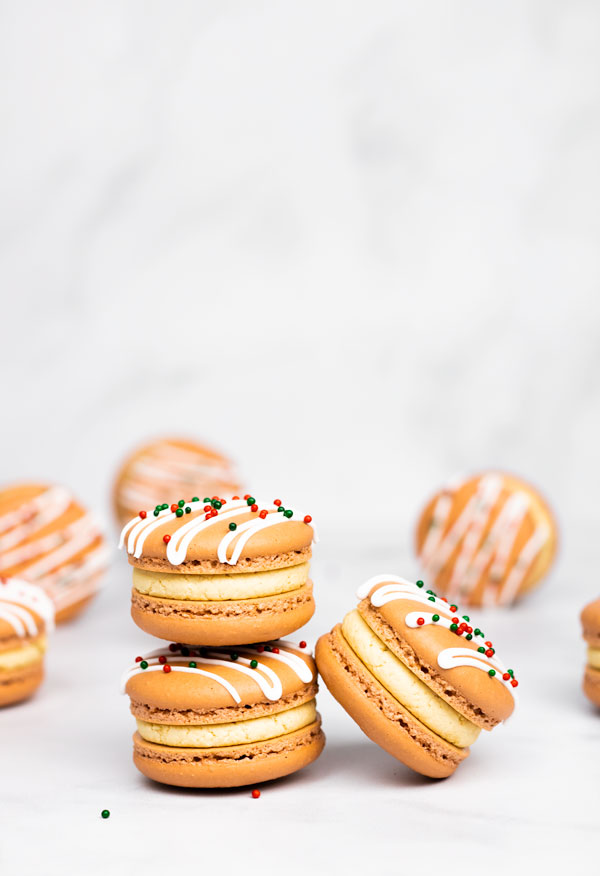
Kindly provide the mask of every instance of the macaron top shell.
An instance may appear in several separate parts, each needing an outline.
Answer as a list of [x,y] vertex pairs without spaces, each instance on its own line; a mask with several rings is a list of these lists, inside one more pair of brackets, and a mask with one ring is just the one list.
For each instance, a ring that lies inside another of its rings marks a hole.
[[585,639],[592,643],[600,643],[600,597],[585,606],[581,614],[581,620],[583,628],[583,635]]
[[277,641],[265,646],[241,646],[237,648],[188,648],[174,645],[154,651],[128,668],[123,678],[123,690],[134,700],[158,709],[173,710],[208,710],[275,702],[302,690],[317,679],[316,665],[310,655],[291,643]]
[[468,615],[463,615],[457,607],[436,596],[419,581],[419,586],[395,576],[378,576],[359,589],[358,596],[363,599],[358,607],[374,608],[378,616],[402,640],[408,644],[419,660],[447,682],[449,686],[474,707],[493,720],[502,721],[511,715],[515,706],[514,688],[518,685],[512,670],[507,670],[496,656],[492,641],[480,631]]
[[[181,565],[207,561],[226,564],[235,567],[240,557],[252,559],[305,551],[310,548],[314,535],[310,517],[292,509],[273,503],[265,503],[250,497],[244,498],[211,499],[207,502],[197,498],[165,507],[166,503],[148,511],[143,511],[125,526],[121,535],[121,545],[127,549],[132,564],[143,566],[145,560],[157,560],[169,563],[175,573]],[[189,569],[184,566],[179,570],[185,573]],[[305,553],[297,562],[306,560]]]
[[21,639],[33,638],[51,631],[54,625],[54,604],[41,588],[15,578],[0,578],[0,642],[16,638]]

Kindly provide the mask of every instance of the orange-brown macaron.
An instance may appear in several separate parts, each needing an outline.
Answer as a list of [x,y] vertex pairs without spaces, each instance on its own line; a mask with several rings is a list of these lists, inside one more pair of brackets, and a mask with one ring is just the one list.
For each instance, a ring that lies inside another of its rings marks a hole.
[[65,487],[36,484],[20,484],[0,490],[0,575],[19,578],[42,587],[55,604],[57,622],[65,621],[78,614],[96,593],[108,564],[108,552],[101,529],[94,516],[85,509]]
[[234,649],[196,649],[174,644],[137,659],[123,677],[123,689],[131,699],[131,710],[137,721],[137,731],[134,736],[134,764],[148,778],[167,784],[200,788],[239,786],[261,782],[290,774],[310,764],[322,751],[325,740],[316,706],[317,676],[314,661],[304,648],[286,641],[276,641],[265,645],[241,646]]
[[469,746],[478,736],[480,729],[490,729],[510,716],[514,708],[514,689],[518,684],[511,669],[505,669],[498,659],[492,644],[480,629],[472,627],[469,616],[458,614],[459,609],[424,588],[423,582],[412,583],[392,575],[383,575],[371,579],[358,591],[359,603],[332,632],[321,637],[316,646],[316,659],[319,671],[329,690],[369,737],[396,758],[423,775],[438,778],[449,776],[469,754]]
[[586,605],[581,614],[583,636],[588,645],[587,662],[583,684],[584,694],[595,704],[600,706],[600,598]]
[[556,552],[557,528],[548,505],[535,489],[515,476],[494,471],[490,471],[473,477],[456,478],[432,497],[421,514],[416,528],[416,548],[425,574],[439,591],[452,600],[461,600],[464,604],[489,606],[510,604],[532,589],[549,570]]
[[139,508],[153,508],[158,502],[178,500],[181,495],[193,495],[232,494],[240,489],[239,478],[231,461],[220,453],[196,441],[178,438],[162,438],[145,444],[132,452],[122,464],[116,477],[113,490],[113,504],[116,517],[121,526],[138,513]]
[[303,626],[314,613],[312,583],[309,579],[309,564],[314,533],[311,517],[276,501],[265,503],[248,496],[244,497],[181,500],[171,505],[164,503],[149,511],[142,511],[123,528],[120,546],[126,546],[133,569],[132,616],[138,627],[159,638],[200,645],[224,645],[266,641],[287,635]]
[[31,696],[43,680],[44,670],[44,658],[47,634],[52,631],[54,624],[54,604],[41,588],[16,579],[0,578],[0,707],[19,702]]

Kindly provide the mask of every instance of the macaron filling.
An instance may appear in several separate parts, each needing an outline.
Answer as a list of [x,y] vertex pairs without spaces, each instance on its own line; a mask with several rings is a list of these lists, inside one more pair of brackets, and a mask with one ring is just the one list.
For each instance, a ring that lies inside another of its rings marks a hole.
[[223,747],[250,744],[265,741],[297,731],[317,721],[316,701],[313,699],[293,708],[247,720],[217,724],[193,725],[176,725],[152,723],[136,718],[139,733],[143,739],[153,743],[176,747],[205,748]]
[[588,647],[587,660],[589,666],[595,669],[600,669],[600,648]]
[[222,601],[259,598],[287,593],[301,588],[307,583],[309,575],[309,563],[305,562],[300,564],[271,570],[243,573],[221,574],[192,574],[170,573],[159,570],[150,570],[133,567],[133,586],[138,592],[148,596],[180,600],[203,601]]
[[459,713],[433,691],[420,679],[392,652],[363,619],[357,610],[352,610],[345,618],[342,624],[343,636],[357,656],[379,682],[399,703],[437,735],[459,748],[466,748],[475,741],[481,729]]
[[46,642],[44,637],[39,637],[38,639],[26,641],[18,648],[4,651],[0,651],[0,672],[5,671],[10,671],[28,666],[40,661],[43,657],[46,647]]

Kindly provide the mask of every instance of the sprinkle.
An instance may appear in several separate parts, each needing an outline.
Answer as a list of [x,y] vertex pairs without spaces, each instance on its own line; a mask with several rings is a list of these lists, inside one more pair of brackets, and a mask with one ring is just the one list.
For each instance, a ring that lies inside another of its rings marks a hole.
[[172,537],[168,534],[165,534],[163,537],[163,541],[166,545],[167,544],[170,542],[171,538]]
[[477,649],[479,653],[485,653],[485,648],[481,646]]
[[494,677],[496,675],[496,671],[494,669],[490,669],[488,672],[488,674],[490,677]]
[[299,642],[299,647],[304,649],[305,647],[306,649],[307,645],[306,641],[303,640]]
[[232,496],[232,501],[239,500],[239,496],[235,495],[237,496]]
[[139,517],[142,519],[146,519],[147,515],[147,512],[145,511],[140,511],[139,513]]
[[233,522],[229,523],[229,530],[231,531],[235,531],[237,528],[237,524]]
[[185,513],[187,514],[191,513],[192,510],[190,506],[186,506],[185,509]]
[[277,507],[277,511],[280,512],[284,512],[285,510],[283,506],[281,505]]
[[256,649],[259,653],[263,653],[265,651],[265,647],[262,645],[257,645]]
[[156,518],[159,514],[161,512],[157,509],[156,508],[153,512],[153,514]]
[[514,671],[511,669],[507,669],[508,674],[512,677],[514,676]]
[[210,497],[204,497],[203,502],[206,503],[210,503],[211,501]]
[[288,509],[283,512],[285,517],[289,519],[290,518],[293,516],[293,511],[290,509]]
[[312,521],[312,516],[310,515],[305,515],[304,519],[303,517],[303,522],[306,524],[310,524]]
[[483,635],[482,631],[478,628],[475,628],[474,633],[475,636],[483,636]]
[[178,508],[175,513],[178,518],[182,517],[184,513],[183,509],[182,508]]
[[143,658],[140,656],[136,656],[135,661],[136,662],[138,663],[142,661]]
[[450,605],[450,609],[452,612],[456,612],[458,610],[456,605]]
[[142,660],[140,664],[141,669],[145,670],[148,666],[148,662],[146,660]]
[[464,637],[469,641],[473,639],[473,635],[470,633],[466,633],[468,634]]
[[458,627],[456,623],[452,623],[450,626],[450,630],[454,632],[458,631]]
[[[250,497],[251,499],[250,494],[245,494],[243,499],[247,501]],[[252,501],[254,501],[253,499]]]
[[188,656],[190,655],[190,651],[188,647],[186,646],[181,646],[181,652],[182,656]]
[[431,597],[428,597],[428,601],[435,602],[436,600],[437,599],[433,596],[429,596]]
[[197,663],[194,661],[190,661],[188,664],[189,667],[192,668],[197,668]]
[[417,587],[421,588],[424,586],[424,582],[422,580],[418,580],[415,582]]
[[213,507],[218,510],[221,509],[222,505],[222,502],[218,500],[213,500]]
[[512,679],[510,683],[511,685],[512,686],[516,688],[518,686],[518,682],[516,679]]
[[491,648],[492,646],[492,642],[490,641],[486,641],[485,644],[488,648]]
[[160,510],[168,510],[168,506],[169,507],[167,503],[163,503],[160,507]]
[[179,648],[179,647],[177,644],[173,643],[170,644],[169,645],[169,650],[172,652],[176,652]]
[[463,620],[468,622],[470,619],[470,617],[465,615],[464,617],[463,615]]
[[425,622],[424,618],[420,617],[418,618],[417,619],[417,624],[420,626],[422,626]]
[[250,662],[250,665],[252,669],[256,669],[258,665],[258,661],[256,659],[252,659]]
[[273,499],[273,504],[276,506],[281,506],[282,503],[280,499],[275,499],[274,501]]
[[494,653],[494,649],[490,648],[485,651],[486,656],[489,658],[493,656],[495,652]]
[[253,799],[257,799],[259,798],[261,794],[260,790],[256,789],[253,789],[251,793],[251,795]]
[[166,662],[166,658],[164,655],[160,655],[158,658],[159,663],[161,664],[165,664]]
[[507,681],[510,680],[510,676],[507,671],[502,675],[503,680]]
[[265,519],[267,516],[267,511],[263,509],[263,510],[260,511],[259,516],[261,519]]
[[255,503],[253,503],[250,508],[251,511],[253,512],[257,512],[258,510],[258,505]]
[[179,500],[177,504],[181,509],[185,504],[185,500],[181,499],[183,500]]
[[274,647],[271,649],[273,654],[278,654],[280,653],[280,649],[278,647]]
[[239,655],[237,653],[233,652],[230,654],[230,658],[232,661],[236,661],[239,659]]
[[102,819],[108,819],[110,816],[110,811],[106,809],[101,811],[101,815]]
[[166,665],[163,665],[163,672],[168,673],[172,672],[171,671],[171,666],[167,665],[169,664],[164,664]]
[[254,497],[250,496],[245,497],[248,505],[251,506],[255,504],[255,500]]
[[433,616],[432,614],[432,619],[434,622],[438,622],[440,620],[440,616],[438,614],[434,614]]
[[178,506],[176,503],[172,503],[174,504],[171,504],[170,509],[173,513],[174,512],[177,510]]
[[209,503],[205,505],[203,510],[206,512],[210,512],[212,509],[212,505]]
[[196,496],[191,499],[192,502],[197,502],[199,501],[199,497]]
[[428,594],[436,596],[433,590],[430,589],[425,592]]
[[457,617],[452,617],[452,623],[454,624],[458,624],[459,622],[459,618]]

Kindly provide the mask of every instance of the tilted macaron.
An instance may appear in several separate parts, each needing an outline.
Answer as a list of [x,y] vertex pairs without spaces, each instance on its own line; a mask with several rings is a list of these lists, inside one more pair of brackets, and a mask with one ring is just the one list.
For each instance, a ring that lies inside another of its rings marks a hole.
[[239,478],[232,463],[227,457],[197,441],[179,438],[164,438],[151,441],[135,449],[122,464],[116,477],[113,490],[113,506],[118,522],[123,525],[136,514],[138,508],[152,508],[159,502],[174,502],[182,495],[193,495],[232,494],[240,489]]
[[101,529],[93,514],[87,511],[65,487],[29,483],[16,485],[0,490],[0,575],[19,578],[42,587],[54,603],[57,623],[77,615],[96,593],[108,564],[108,552]]
[[323,749],[325,739],[316,707],[317,675],[313,659],[299,646],[286,641],[276,641],[265,645],[244,646],[226,649],[205,648],[197,649],[174,644],[137,659],[124,676],[123,687],[131,700],[131,710],[137,721],[138,729],[134,736],[134,763],[144,775],[161,783],[200,788],[238,786],[278,778],[301,769],[316,759]]
[[425,575],[442,594],[464,604],[492,606],[510,604],[534,587],[548,571],[556,553],[557,529],[550,509],[537,491],[519,478],[493,470],[473,477],[456,478],[436,494],[428,503],[420,516],[416,531],[416,548]]
[[320,674],[333,695],[370,738],[395,757],[419,773],[438,778],[449,776],[469,754],[469,745],[474,742],[482,728],[488,730],[509,717],[514,708],[514,689],[518,684],[511,669],[505,669],[497,657],[491,641],[455,606],[438,597],[420,581],[414,584],[393,575],[382,575],[369,580],[358,591],[360,602],[332,632],[321,637],[316,645],[316,660]]
[[312,518],[282,504],[277,499],[272,503],[260,502],[250,495],[243,497],[182,500],[169,506],[165,503],[148,512],[143,511],[123,528],[120,544],[126,546],[133,569],[132,616],[138,627],[160,638],[202,645],[223,645],[265,641],[287,635],[303,626],[314,613],[312,583],[308,578],[313,536]]
[[41,588],[16,579],[0,578],[0,707],[15,703],[30,697],[44,679],[44,658],[47,634],[52,631],[54,624],[54,604]]
[[581,614],[583,636],[588,645],[587,660],[583,685],[584,694],[596,705],[600,706],[600,598],[586,605]]

